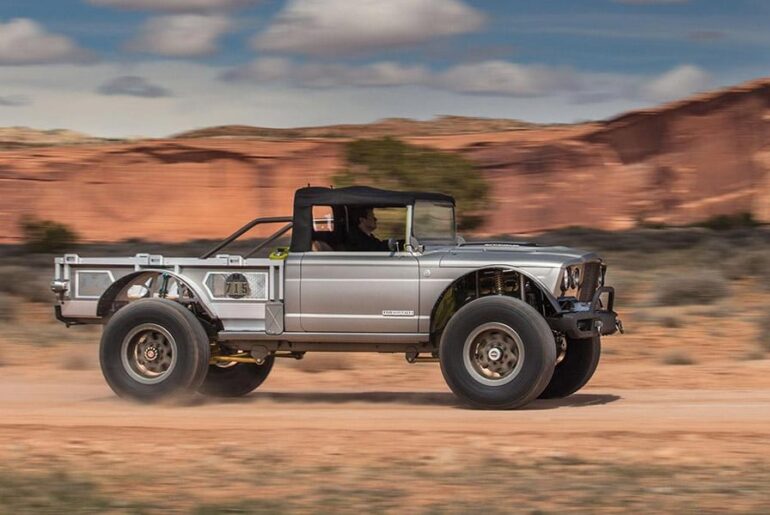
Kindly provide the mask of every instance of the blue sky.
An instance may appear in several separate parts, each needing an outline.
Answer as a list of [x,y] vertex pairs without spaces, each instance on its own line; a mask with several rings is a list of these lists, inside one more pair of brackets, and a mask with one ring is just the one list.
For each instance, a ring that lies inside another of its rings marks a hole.
[[0,125],[21,125],[42,128],[68,128],[103,136],[162,135],[204,126],[236,123],[279,127],[369,121],[393,115],[424,119],[443,114],[516,118],[540,122],[566,122],[607,117],[629,109],[657,104],[696,92],[768,75],[770,68],[770,2],[762,0],[554,0],[529,1],[419,0],[4,0],[0,5]]

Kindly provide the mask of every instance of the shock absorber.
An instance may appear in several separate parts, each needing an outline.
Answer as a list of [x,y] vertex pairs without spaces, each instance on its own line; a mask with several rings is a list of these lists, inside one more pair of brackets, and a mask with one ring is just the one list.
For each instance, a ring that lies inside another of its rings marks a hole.
[[495,273],[494,282],[495,292],[498,296],[503,294],[503,276],[502,271],[498,270]]

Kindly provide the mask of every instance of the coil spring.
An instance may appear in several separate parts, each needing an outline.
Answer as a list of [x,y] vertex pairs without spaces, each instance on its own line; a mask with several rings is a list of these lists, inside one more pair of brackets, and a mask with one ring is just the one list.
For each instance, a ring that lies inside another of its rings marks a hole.
[[502,271],[496,271],[495,274],[494,283],[495,289],[495,293],[499,295],[502,295],[503,291],[503,287],[504,285]]

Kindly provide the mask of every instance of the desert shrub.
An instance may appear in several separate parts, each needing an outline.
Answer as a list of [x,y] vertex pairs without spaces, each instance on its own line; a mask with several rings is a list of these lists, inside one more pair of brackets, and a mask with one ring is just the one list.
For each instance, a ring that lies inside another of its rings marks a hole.
[[17,307],[18,300],[4,293],[0,293],[0,322],[10,322],[16,319]]
[[688,353],[680,349],[670,351],[663,356],[662,363],[669,365],[691,365],[696,363],[695,359]]
[[363,139],[348,143],[346,147],[346,157],[348,168],[333,178],[334,184],[340,186],[347,186],[355,184],[373,186],[397,190],[413,190],[440,191],[453,196],[457,200],[458,224],[461,229],[470,230],[480,226],[484,219],[484,211],[487,206],[487,184],[470,162],[456,154],[407,144],[394,138],[387,137],[379,139]]
[[718,215],[692,225],[719,231],[723,231],[744,228],[754,228],[761,224],[753,218],[753,214],[748,212],[729,215]]
[[72,248],[77,242],[78,238],[76,233],[71,229],[61,223],[48,220],[42,220],[32,217],[26,217],[21,220],[20,225],[25,245],[30,252],[43,253],[53,253],[62,252]]
[[11,294],[33,302],[48,302],[52,301],[54,297],[50,290],[49,285],[53,275],[52,267],[45,270],[36,270],[20,266],[2,266],[0,269],[0,292]]
[[725,275],[730,279],[739,279],[747,277],[762,277],[764,282],[764,277],[770,270],[770,254],[765,250],[753,250],[738,253],[729,259],[725,261],[723,267]]
[[663,306],[671,306],[691,304],[710,304],[718,301],[728,295],[729,291],[726,279],[717,271],[688,271],[676,276],[669,276],[659,279],[655,285],[655,304]]

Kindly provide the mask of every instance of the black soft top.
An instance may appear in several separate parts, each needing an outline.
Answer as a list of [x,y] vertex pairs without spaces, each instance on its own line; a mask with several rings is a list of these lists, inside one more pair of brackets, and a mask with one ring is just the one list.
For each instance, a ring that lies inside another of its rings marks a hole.
[[445,194],[428,192],[410,192],[385,190],[366,186],[352,186],[341,188],[311,187],[301,188],[295,192],[291,251],[296,252],[304,252],[310,250],[312,235],[312,206],[355,206],[378,207],[398,207],[411,205],[420,200],[449,203],[455,205],[454,197]]
[[366,186],[352,186],[341,188],[309,187],[298,189],[295,194],[294,205],[296,219],[296,211],[298,207],[307,207],[315,205],[353,205],[377,207],[395,207],[413,204],[417,200],[422,200],[455,203],[454,198],[446,194],[427,192],[410,192],[385,190]]

